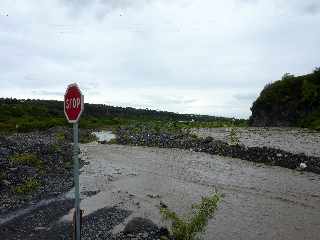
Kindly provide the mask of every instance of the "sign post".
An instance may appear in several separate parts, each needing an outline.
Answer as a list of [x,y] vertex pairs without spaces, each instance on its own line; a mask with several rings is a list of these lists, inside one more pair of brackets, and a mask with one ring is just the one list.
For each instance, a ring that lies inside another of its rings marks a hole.
[[84,109],[84,98],[77,84],[73,83],[68,86],[64,96],[64,109],[65,115],[69,123],[73,123],[73,141],[74,139],[73,148],[74,174],[75,196],[75,218],[74,216],[75,223],[74,234],[76,240],[80,240],[81,234],[80,223],[81,225],[80,219],[81,215],[80,210],[80,203],[79,180],[79,139],[79,135],[78,122],[82,113]]

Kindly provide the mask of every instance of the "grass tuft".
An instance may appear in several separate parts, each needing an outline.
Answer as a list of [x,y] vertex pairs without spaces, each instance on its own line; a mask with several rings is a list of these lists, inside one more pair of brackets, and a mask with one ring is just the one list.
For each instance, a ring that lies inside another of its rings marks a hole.
[[56,133],[56,139],[59,141],[64,141],[65,139],[65,133],[62,131],[60,131]]
[[18,194],[25,195],[29,194],[35,191],[39,188],[40,184],[37,179],[33,178],[29,178],[22,184],[14,188],[14,192]]
[[43,165],[43,161],[38,158],[35,154],[29,153],[22,153],[20,154],[16,154],[10,157],[9,160],[11,165],[16,166],[21,165],[25,165],[37,168],[38,169],[42,169],[44,164]]
[[239,145],[240,142],[237,130],[235,129],[237,128],[232,127],[230,131],[229,137],[230,139],[230,145]]

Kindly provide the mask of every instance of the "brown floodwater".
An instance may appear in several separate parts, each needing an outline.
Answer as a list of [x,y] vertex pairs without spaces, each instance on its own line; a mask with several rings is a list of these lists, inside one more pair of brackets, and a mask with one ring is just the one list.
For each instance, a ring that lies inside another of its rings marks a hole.
[[[319,239],[320,233],[320,175],[312,173],[303,173],[293,170],[272,166],[268,166],[242,160],[177,149],[167,149],[113,145],[86,144],[81,146],[83,158],[90,163],[82,168],[80,177],[81,191],[101,191],[97,194],[83,199],[81,205],[87,215],[105,206],[117,206],[133,211],[131,218],[135,216],[146,217],[161,225],[167,225],[161,219],[158,206],[161,201],[180,214],[187,215],[192,204],[198,202],[202,196],[208,196],[216,189],[225,195],[214,218],[209,221],[208,227],[203,239],[217,239],[222,240],[243,239],[247,240],[266,239],[286,239],[290,240],[311,239]],[[125,222],[114,229],[115,233],[123,228]],[[65,215],[65,219],[71,218]]]

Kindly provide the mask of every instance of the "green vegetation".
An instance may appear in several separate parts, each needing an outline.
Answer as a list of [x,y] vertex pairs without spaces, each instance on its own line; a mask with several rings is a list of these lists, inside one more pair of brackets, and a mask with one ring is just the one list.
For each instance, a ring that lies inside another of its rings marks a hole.
[[62,131],[60,131],[56,133],[56,139],[59,141],[64,141],[65,139],[65,133]]
[[14,187],[14,192],[21,195],[26,195],[32,193],[37,190],[40,186],[40,184],[38,180],[34,178],[29,178],[22,184],[18,186]]
[[[114,127],[139,123],[145,123],[152,122],[156,125],[160,123],[169,123],[174,125],[174,127],[186,128],[201,127],[226,127],[234,124],[237,126],[246,126],[248,121],[241,119],[236,119],[221,117],[217,117],[205,115],[187,114],[179,114],[171,112],[158,111],[147,109],[140,109],[116,107],[98,104],[85,104],[85,109],[79,125],[80,128],[89,129],[110,128]],[[64,116],[62,101],[44,100],[22,100],[10,98],[0,98],[0,132],[26,132],[34,130],[45,130],[55,126],[71,126],[67,122]],[[56,136],[62,140],[63,134]]]
[[73,163],[70,161],[66,161],[63,163],[64,167],[64,168],[69,170],[73,168]]
[[238,133],[236,129],[237,128],[232,127],[230,131],[229,137],[230,139],[230,145],[238,145],[240,142],[238,135]]
[[214,213],[218,206],[221,196],[216,193],[209,197],[203,197],[200,203],[192,206],[193,211],[192,215],[186,218],[179,217],[176,213],[170,210],[166,207],[161,207],[160,212],[164,219],[172,222],[171,226],[170,231],[176,240],[192,240],[197,238],[199,234],[204,231],[209,219],[213,217]]
[[24,153],[20,154],[16,154],[10,157],[9,160],[11,165],[16,166],[21,165],[25,165],[29,166],[34,167],[39,170],[43,168],[43,161],[38,158],[35,154],[27,153]]
[[252,115],[249,121],[251,125],[274,126],[280,126],[278,125],[305,127],[320,130],[320,68],[316,68],[313,73],[306,75],[296,77],[287,73],[283,76],[281,80],[266,85],[257,100],[253,104],[252,109]]

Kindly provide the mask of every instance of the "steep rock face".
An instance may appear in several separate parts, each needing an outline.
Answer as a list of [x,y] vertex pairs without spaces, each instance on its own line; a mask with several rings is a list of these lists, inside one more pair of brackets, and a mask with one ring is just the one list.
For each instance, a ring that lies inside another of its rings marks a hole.
[[252,126],[257,126],[261,127],[266,126],[293,126],[308,127],[320,129],[320,70],[318,69],[314,71],[314,73],[298,77],[294,77],[291,75],[285,75],[282,79],[271,84],[266,85],[255,102],[253,104],[251,108],[252,114],[249,120],[249,124]]

